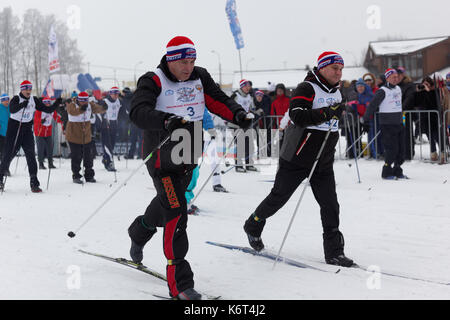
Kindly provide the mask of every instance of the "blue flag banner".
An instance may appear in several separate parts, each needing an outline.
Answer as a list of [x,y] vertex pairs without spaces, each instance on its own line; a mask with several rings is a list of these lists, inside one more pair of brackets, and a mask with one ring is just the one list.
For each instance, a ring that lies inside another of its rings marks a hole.
[[244,47],[244,42],[243,38],[239,21],[237,17],[236,6],[235,0],[227,0],[226,9],[227,16],[230,24],[231,31],[233,35],[235,41],[236,47],[238,50]]

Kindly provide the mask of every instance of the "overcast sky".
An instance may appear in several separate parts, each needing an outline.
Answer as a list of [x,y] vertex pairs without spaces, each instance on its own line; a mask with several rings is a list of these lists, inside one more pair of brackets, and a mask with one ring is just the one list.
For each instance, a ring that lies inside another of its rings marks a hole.
[[[410,1],[398,0],[319,1],[281,0],[236,0],[238,17],[241,25],[245,46],[241,51],[243,70],[295,68],[316,64],[317,58],[323,51],[330,50],[340,52],[348,66],[361,61],[362,51],[367,48],[368,42],[376,40],[380,37],[393,36],[407,38],[430,37],[450,34],[450,1],[442,0]],[[93,76],[112,77],[114,69],[100,68],[94,66],[109,66],[131,70],[116,70],[119,80],[133,80],[134,69],[139,62],[144,62],[137,66],[138,77],[145,70],[154,70],[165,51],[166,43],[177,34],[190,37],[196,45],[198,57],[197,65],[203,66],[216,76],[218,72],[218,56],[210,51],[215,50],[220,54],[223,72],[229,74],[239,69],[239,58],[225,12],[226,0],[129,0],[125,1],[107,0],[1,0],[1,7],[11,6],[15,14],[21,16],[27,8],[36,8],[45,14],[55,14],[58,19],[69,22],[73,29],[70,33],[77,41],[86,61],[91,64]],[[67,10],[74,4],[80,9],[80,24],[78,30],[74,16]],[[375,11],[367,12],[368,8],[375,5]],[[379,8],[379,21],[377,17],[377,8]]]

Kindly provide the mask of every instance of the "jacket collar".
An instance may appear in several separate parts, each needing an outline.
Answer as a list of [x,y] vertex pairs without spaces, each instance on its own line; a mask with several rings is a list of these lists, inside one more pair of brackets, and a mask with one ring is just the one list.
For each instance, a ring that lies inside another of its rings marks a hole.
[[330,85],[323,76],[322,77],[316,67],[312,70],[314,71],[309,71],[305,79],[305,81],[307,81],[312,82],[316,84],[323,90],[328,93],[335,93],[339,88],[339,83],[335,85]]

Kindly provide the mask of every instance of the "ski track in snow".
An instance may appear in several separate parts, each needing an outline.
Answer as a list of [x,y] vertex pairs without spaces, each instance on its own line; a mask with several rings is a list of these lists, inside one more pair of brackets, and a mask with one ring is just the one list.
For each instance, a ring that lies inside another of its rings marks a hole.
[[[135,217],[142,214],[155,194],[151,180],[144,167],[72,240],[67,237],[68,231],[75,231],[88,217],[129,175],[139,164],[138,160],[130,160],[126,169],[124,160],[116,161],[118,183],[114,183],[114,175],[105,171],[98,157],[95,162],[97,184],[76,185],[71,182],[70,160],[62,159],[62,167],[51,171],[50,190],[46,190],[48,171],[39,171],[38,177],[44,190],[43,195],[30,193],[28,173],[25,169],[25,160],[21,156],[17,174],[7,180],[6,191],[0,198],[0,248],[3,256],[0,262],[0,299],[156,299],[148,293],[167,295],[167,285],[162,281],[135,270],[77,252],[79,248],[112,256],[128,258],[129,244],[127,229]],[[450,286],[385,276],[380,276],[380,289],[369,289],[367,283],[373,275],[363,270],[341,268],[338,274],[296,268],[279,262],[273,271],[273,261],[243,253],[206,245],[206,240],[243,246],[249,246],[242,228],[244,222],[257,206],[269,193],[273,184],[261,181],[274,179],[275,166],[266,174],[256,173],[238,174],[233,170],[222,177],[222,184],[233,193],[228,194],[214,193],[210,182],[196,202],[205,215],[189,217],[188,228],[190,247],[187,258],[193,268],[197,290],[234,300],[254,299],[450,299]],[[449,167],[411,161],[404,164],[404,171],[412,180],[400,181],[385,181],[380,178],[383,162],[358,160],[362,183],[358,183],[354,160],[336,160],[335,167],[338,197],[341,209],[341,228],[346,240],[345,253],[362,266],[377,266],[384,272],[443,282],[450,282],[450,200],[450,183],[444,183],[450,176]],[[281,255],[324,269],[336,271],[338,267],[323,265],[322,231],[318,206],[308,188]],[[268,249],[277,252],[302,190],[303,184],[287,204],[274,216],[269,219],[263,234],[263,240]],[[162,249],[162,228],[145,248],[143,263],[158,272],[165,272],[165,260]],[[80,270],[80,289],[69,289],[75,276],[72,265]],[[203,165],[197,191],[209,174],[209,165]],[[54,162],[59,168],[59,158]],[[14,173],[15,159],[11,168]]]

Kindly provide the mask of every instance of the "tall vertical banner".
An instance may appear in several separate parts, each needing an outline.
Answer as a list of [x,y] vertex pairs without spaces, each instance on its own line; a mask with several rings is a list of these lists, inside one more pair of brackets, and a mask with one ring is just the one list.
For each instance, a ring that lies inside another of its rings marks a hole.
[[58,46],[56,34],[54,30],[53,24],[50,29],[49,40],[49,72],[52,73],[56,72],[60,70],[59,60],[58,53]]
[[226,7],[226,11],[232,33],[235,41],[236,47],[239,50],[243,48],[244,46],[244,42],[240,25],[237,15],[236,4],[235,0],[227,0]]

